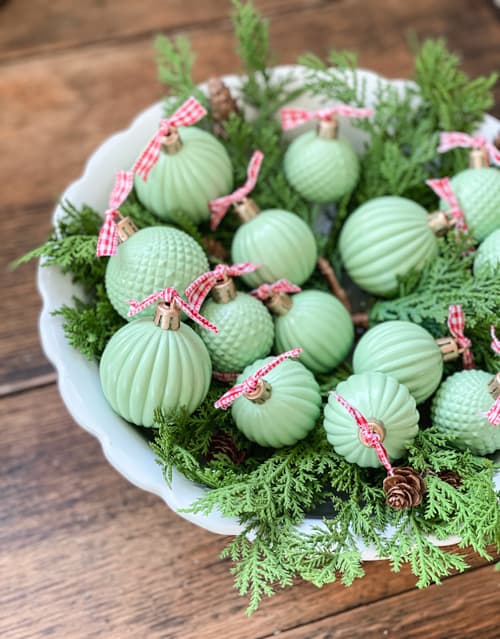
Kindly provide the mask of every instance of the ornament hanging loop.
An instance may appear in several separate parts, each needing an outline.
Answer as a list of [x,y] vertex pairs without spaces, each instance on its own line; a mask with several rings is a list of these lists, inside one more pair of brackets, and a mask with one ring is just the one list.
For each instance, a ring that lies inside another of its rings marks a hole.
[[259,405],[263,404],[271,397],[272,393],[272,386],[268,381],[261,378],[258,381],[255,390],[249,391],[244,393],[244,398],[245,397],[254,403]]
[[118,238],[120,242],[124,242],[137,232],[138,230],[136,226],[132,220],[128,216],[124,217],[119,215],[120,219],[117,223],[117,228]]
[[256,203],[252,198],[248,197],[244,197],[243,199],[233,204],[234,209],[238,216],[240,220],[244,223],[249,221],[255,217],[260,213],[260,209]]
[[500,372],[499,372],[492,378],[488,385],[488,391],[494,400],[498,399],[500,396]]
[[163,152],[169,155],[174,155],[182,149],[183,143],[180,137],[177,127],[172,126],[168,132],[165,135],[163,139],[161,148]]
[[213,287],[211,292],[213,300],[217,303],[223,304],[228,303],[235,299],[237,295],[236,287],[233,279],[226,276],[224,276],[222,280]]
[[455,218],[451,218],[447,212],[443,211],[436,211],[429,214],[428,221],[428,225],[434,234],[438,237],[442,237],[446,235],[456,224],[457,220]]
[[265,303],[269,310],[274,314],[278,316],[282,316],[287,314],[293,305],[293,301],[291,297],[286,293],[280,292],[272,295]]
[[168,304],[164,302],[160,302],[156,308],[153,321],[154,324],[164,330],[170,330],[177,331],[180,327],[180,311],[175,304],[175,302]]
[[455,360],[463,354],[465,348],[460,348],[457,341],[454,337],[443,337],[435,340],[442,354],[443,362],[449,362]]
[[337,139],[338,135],[338,122],[336,117],[333,114],[330,118],[326,119],[321,119],[318,123],[316,128],[318,137],[322,139],[329,140]]
[[[384,441],[386,434],[386,430],[382,421],[374,418],[367,418],[367,425],[370,430],[372,434],[378,435],[380,442]],[[366,440],[363,431],[360,429],[358,434],[360,442],[364,445],[368,447],[372,447],[374,445],[372,443]]]
[[489,156],[488,152],[486,148],[474,148],[470,150],[469,157],[469,168],[476,169],[489,167]]

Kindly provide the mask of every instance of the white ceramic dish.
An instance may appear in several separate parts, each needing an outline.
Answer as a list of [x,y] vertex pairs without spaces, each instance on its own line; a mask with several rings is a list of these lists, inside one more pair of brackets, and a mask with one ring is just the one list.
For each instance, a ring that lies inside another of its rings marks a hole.
[[[64,304],[71,304],[72,296],[79,293],[79,289],[55,267],[38,267],[38,286],[43,302],[39,325],[44,351],[57,370],[60,394],[75,421],[99,440],[105,455],[111,465],[132,483],[161,497],[171,509],[177,512],[193,503],[206,489],[189,481],[178,472],[174,472],[171,487],[167,486],[150,447],[134,428],[115,414],[106,401],[101,390],[97,365],[88,361],[68,344],[63,333],[61,318],[51,316],[51,312]],[[138,115],[129,128],[108,138],[89,158],[82,176],[67,188],[61,199],[67,199],[77,206],[86,203],[100,211],[104,211],[114,180],[116,170],[129,168],[156,129],[162,114],[162,103],[157,103]],[[209,515],[178,513],[183,517],[201,527],[218,534],[233,535],[242,530],[237,520],[224,518],[216,511]],[[406,81],[384,79],[369,71],[360,71],[361,78],[366,83],[369,106],[373,106],[376,84],[380,82],[389,82],[400,90],[404,88]],[[293,76],[292,83],[299,86],[304,72],[299,66],[276,67],[274,72],[279,78]],[[487,115],[480,132],[490,140],[500,128],[500,121]],[[343,133],[348,135],[355,147],[361,150],[364,135],[343,121]],[[319,106],[319,100],[303,97],[292,104],[305,109]],[[226,76],[224,80],[237,94],[241,79],[237,76]],[[305,531],[319,524],[318,519],[306,518],[300,528]],[[378,558],[374,549],[364,547],[363,556],[366,560]],[[64,213],[59,205],[54,212],[54,222]],[[458,539],[450,538],[444,541],[435,541],[441,545],[455,543]],[[497,474],[497,488],[500,488],[500,476]]]

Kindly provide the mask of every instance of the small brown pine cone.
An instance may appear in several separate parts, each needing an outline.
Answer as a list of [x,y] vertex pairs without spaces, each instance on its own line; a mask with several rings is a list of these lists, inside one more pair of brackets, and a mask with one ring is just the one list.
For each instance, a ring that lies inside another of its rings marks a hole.
[[227,262],[229,255],[227,250],[223,244],[218,240],[212,237],[203,237],[203,244],[208,256],[211,261],[216,261]]
[[221,431],[217,431],[212,437],[209,450],[206,457],[207,461],[211,460],[219,453],[224,454],[231,459],[232,462],[237,465],[241,464],[245,461],[246,455],[245,451],[239,449],[231,436]]
[[386,495],[386,503],[392,508],[399,510],[405,509],[421,504],[423,494],[426,490],[426,485],[422,477],[414,470],[410,467],[396,467],[393,474],[385,478],[383,484],[383,488]]
[[462,485],[462,480],[460,476],[457,472],[450,470],[440,471],[437,475],[441,480],[447,483],[453,487],[457,489]]
[[228,119],[231,113],[240,114],[240,110],[235,99],[233,98],[229,89],[220,78],[211,78],[208,82],[208,89],[211,112],[215,125],[214,132],[220,136],[224,134],[224,129],[220,124]]

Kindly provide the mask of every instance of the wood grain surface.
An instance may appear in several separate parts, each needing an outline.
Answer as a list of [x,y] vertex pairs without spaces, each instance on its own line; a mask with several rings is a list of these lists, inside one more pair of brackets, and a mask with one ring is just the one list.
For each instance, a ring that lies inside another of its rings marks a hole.
[[[226,540],[198,529],[170,511],[158,498],[137,489],[116,473],[104,459],[97,442],[72,422],[58,396],[54,373],[39,347],[37,328],[39,310],[34,263],[12,272],[7,264],[46,237],[55,200],[82,171],[87,155],[111,133],[127,126],[136,113],[163,96],[156,77],[152,39],[156,32],[189,35],[197,54],[196,79],[239,71],[229,19],[230,0],[141,0],[91,0],[82,4],[65,0],[10,0],[0,4],[0,122],[1,226],[3,245],[0,261],[3,310],[0,331],[0,482],[2,501],[0,516],[0,638],[7,639],[54,637],[64,639],[95,638],[255,639],[280,635],[296,639],[332,639],[366,637],[497,638],[499,579],[492,566],[476,556],[469,572],[448,578],[443,585],[416,592],[409,569],[393,576],[387,562],[366,563],[367,577],[347,589],[335,583],[320,590],[301,583],[266,601],[250,621],[243,616],[246,603],[233,589],[228,563],[217,558]],[[361,64],[390,77],[408,77],[413,71],[405,37],[413,30],[419,37],[445,35],[451,47],[463,56],[465,69],[473,75],[498,70],[500,55],[500,20],[491,2],[484,0],[421,0],[412,4],[404,0],[260,0],[256,4],[272,19],[271,34],[278,62],[291,63],[306,49],[322,55],[332,47],[358,50]]]

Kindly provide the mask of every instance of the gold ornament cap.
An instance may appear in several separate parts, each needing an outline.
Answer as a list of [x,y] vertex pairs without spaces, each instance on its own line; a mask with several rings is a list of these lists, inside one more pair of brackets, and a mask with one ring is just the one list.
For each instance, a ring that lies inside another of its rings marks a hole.
[[459,347],[457,340],[453,337],[449,336],[447,337],[439,338],[435,340],[437,345],[440,349],[443,360],[443,362],[447,362],[452,361],[458,358],[464,351],[464,349]]
[[232,278],[226,278],[219,283],[218,283],[213,287],[211,292],[213,300],[217,303],[221,304],[225,304],[230,302],[236,298],[237,294],[236,287]]
[[500,395],[500,372],[499,372],[492,378],[488,385],[488,392],[490,393],[494,400],[496,400]]
[[317,134],[319,138],[324,139],[330,140],[337,139],[338,135],[338,122],[335,116],[331,116],[328,120],[320,119],[317,125]]
[[156,307],[153,320],[154,324],[164,330],[170,330],[177,331],[180,327],[180,322],[181,310],[174,304],[168,304],[164,302],[160,302]]
[[[377,434],[379,437],[381,442],[383,442],[385,438],[386,434],[386,430],[382,421],[374,418],[368,418],[367,421],[370,428],[372,432]],[[360,429],[358,435],[361,443],[368,447],[372,447],[363,439],[363,435]]]
[[291,308],[293,304],[293,300],[288,294],[281,292],[272,295],[265,303],[269,310],[274,314],[278,316],[282,316],[288,313]]
[[242,222],[247,222],[254,218],[260,213],[260,209],[253,199],[249,197],[244,197],[242,200],[233,204],[234,209]]
[[272,393],[272,388],[271,384],[264,379],[258,379],[257,388],[253,391],[248,393],[244,393],[244,396],[251,401],[257,404],[263,404],[271,397]]
[[165,135],[161,147],[162,151],[169,155],[173,155],[180,151],[183,145],[182,141],[177,128],[171,127],[170,131]]
[[449,230],[455,226],[456,220],[450,216],[447,212],[443,211],[436,211],[429,214],[428,225],[432,231],[437,237],[441,237],[447,234]]
[[475,148],[470,150],[469,155],[469,168],[477,169],[478,168],[485,168],[490,166],[489,155],[487,149],[483,148]]
[[132,220],[128,217],[122,217],[117,223],[117,229],[118,237],[120,242],[124,242],[130,237],[138,231],[137,227]]

